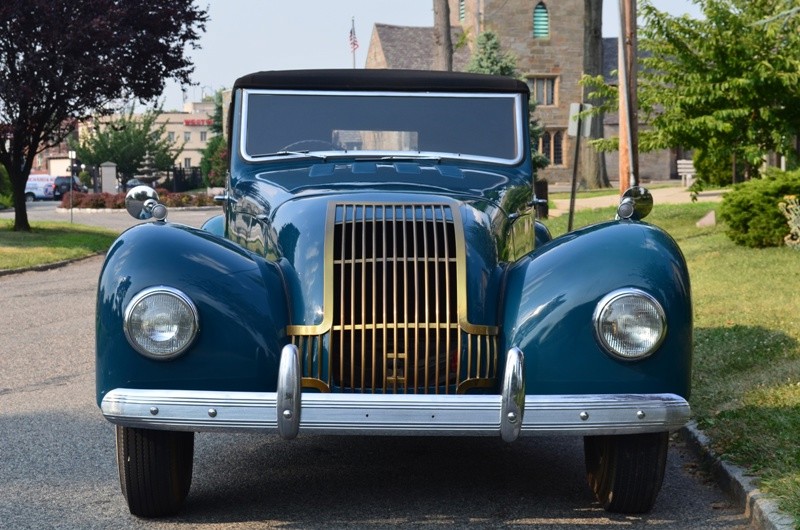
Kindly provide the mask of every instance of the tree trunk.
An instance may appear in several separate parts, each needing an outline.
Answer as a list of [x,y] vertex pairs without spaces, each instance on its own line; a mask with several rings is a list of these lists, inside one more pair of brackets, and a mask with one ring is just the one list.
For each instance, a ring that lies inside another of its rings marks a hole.
[[434,55],[433,70],[453,71],[452,64],[453,48],[450,29],[450,12],[448,0],[433,0],[434,14],[434,27],[433,31],[434,39]]
[[[592,76],[602,75],[603,71],[602,9],[603,4],[602,0],[584,0],[584,54],[583,66],[584,74]],[[579,178],[590,188],[596,188],[611,187],[607,173],[604,153],[596,151],[587,141],[582,141],[579,159]],[[592,118],[590,139],[598,139],[604,136],[602,114]],[[588,95],[590,89],[584,87],[584,102],[597,106],[599,101],[589,100]]]
[[27,214],[27,206],[25,198],[25,189],[27,181],[27,176],[23,176],[22,171],[16,171],[10,170],[9,177],[11,182],[13,194],[13,201],[15,212],[13,231],[22,231],[29,232],[31,229]]

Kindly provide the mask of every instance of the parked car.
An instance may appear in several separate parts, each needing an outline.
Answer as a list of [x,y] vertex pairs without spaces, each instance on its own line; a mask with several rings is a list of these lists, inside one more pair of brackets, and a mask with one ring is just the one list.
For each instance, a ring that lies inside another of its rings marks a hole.
[[26,202],[32,202],[36,200],[48,200],[53,199],[54,184],[56,177],[51,175],[31,174],[26,182],[25,195]]
[[138,186],[145,185],[149,186],[150,185],[146,183],[139,180],[135,178],[130,178],[125,184],[125,191],[128,191]]
[[70,191],[70,182],[72,182],[72,188],[73,192],[80,192],[84,193],[88,192],[88,188],[79,181],[78,177],[60,176],[55,178],[53,192],[53,196],[56,200],[60,200],[64,195]]
[[164,516],[178,511],[190,489],[195,431],[236,431],[275,434],[286,440],[309,433],[348,435],[497,436],[510,443],[521,436],[566,435],[583,437],[588,480],[602,506],[613,512],[636,513],[652,509],[664,476],[669,432],[688,421],[692,348],[692,310],[687,266],[673,238],[642,220],[653,206],[649,191],[636,186],[622,196],[616,218],[554,239],[535,215],[529,131],[528,86],[511,78],[460,73],[380,70],[256,72],[235,81],[229,116],[229,175],[221,202],[224,212],[197,229],[165,222],[167,213],[152,189],[141,185],[128,192],[126,204],[132,216],[155,218],[124,232],[109,251],[99,281],[96,324],[97,402],[105,417],[116,425],[119,478],[131,513],[142,517]]

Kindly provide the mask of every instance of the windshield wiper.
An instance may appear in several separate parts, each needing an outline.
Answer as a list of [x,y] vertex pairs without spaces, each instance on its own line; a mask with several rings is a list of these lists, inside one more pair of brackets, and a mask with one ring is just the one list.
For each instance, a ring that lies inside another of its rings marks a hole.
[[294,155],[308,157],[317,158],[325,161],[327,157],[324,155],[316,154],[312,153],[307,150],[301,151],[291,151],[283,150],[279,151],[270,153],[261,153],[254,155],[249,155],[254,158],[269,157],[278,157]]

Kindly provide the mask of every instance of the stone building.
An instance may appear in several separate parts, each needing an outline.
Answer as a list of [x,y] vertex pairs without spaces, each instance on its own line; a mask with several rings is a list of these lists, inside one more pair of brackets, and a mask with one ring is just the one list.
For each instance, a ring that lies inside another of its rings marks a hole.
[[[567,136],[570,104],[583,101],[583,88],[578,84],[584,72],[584,40],[590,37],[589,32],[600,31],[600,26],[593,28],[585,24],[585,0],[449,0],[454,49],[453,70],[465,70],[478,34],[489,29],[497,34],[503,47],[517,57],[517,71],[527,81],[537,105],[535,116],[545,130],[538,147],[551,161],[550,166],[538,174],[551,182],[567,182],[571,179],[575,139]],[[433,28],[404,27],[376,24],[371,37],[365,68],[407,68],[430,69],[433,56]],[[673,177],[676,152],[664,152],[640,157],[640,176],[644,179],[663,179]],[[617,39],[603,39],[603,73],[611,82],[610,73],[617,69],[616,59]],[[617,179],[617,155],[613,152],[607,156],[609,178]],[[616,135],[617,120],[615,115],[604,123],[605,135]]]
[[210,130],[213,121],[214,105],[213,98],[208,97],[199,102],[189,102],[184,104],[183,112],[164,112],[158,117],[157,124],[166,124],[165,129],[168,141],[183,147],[176,157],[175,165],[185,169],[198,168],[202,157],[202,152],[213,134]]

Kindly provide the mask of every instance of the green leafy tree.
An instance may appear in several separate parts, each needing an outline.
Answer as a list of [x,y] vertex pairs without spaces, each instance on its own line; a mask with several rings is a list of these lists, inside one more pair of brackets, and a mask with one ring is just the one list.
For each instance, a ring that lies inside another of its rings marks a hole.
[[212,123],[209,129],[213,134],[222,135],[224,132],[225,125],[223,121],[223,93],[225,89],[221,89],[216,91],[213,96],[214,106],[214,112],[212,116]]
[[[643,53],[639,75],[639,94],[640,115],[649,126],[641,131],[639,147],[643,151],[680,146],[698,149],[717,166],[727,162],[735,181],[737,164],[749,176],[755,176],[765,157],[770,152],[789,153],[800,124],[800,17],[786,15],[786,0],[696,0],[704,15],[704,19],[693,19],[687,16],[672,16],[655,8],[646,0],[640,6],[642,22],[639,45]],[[603,86],[601,78],[584,80],[608,98],[606,110],[616,107],[616,91],[614,87]],[[605,149],[616,149],[616,140],[602,142]]]
[[201,172],[207,186],[216,187],[224,186],[228,167],[228,154],[227,143],[223,135],[224,128],[222,107],[223,105],[223,90],[218,90],[214,95],[214,101],[215,105],[210,130],[215,135],[210,138],[208,143],[203,151],[200,166]]
[[191,0],[138,0],[134,2],[122,2],[118,0],[2,0],[0,4],[0,151],[0,162],[8,171],[13,188],[15,215],[13,230],[30,231],[24,194],[24,189],[37,154],[45,149],[59,144],[74,131],[78,123],[91,115],[113,114],[115,103],[121,100],[151,101],[161,94],[168,78],[189,85],[193,66],[188,56],[205,27],[208,13]]
[[140,115],[136,115],[132,106],[125,112],[106,121],[95,120],[91,133],[83,135],[80,142],[73,146],[79,159],[85,164],[98,166],[105,162],[113,162],[117,164],[117,171],[123,184],[139,172],[144,166],[147,154],[151,155],[153,170],[168,170],[172,168],[177,157],[183,146],[170,142],[166,133],[167,122],[157,122],[161,114],[161,109],[150,109]]
[[221,187],[225,185],[228,166],[228,147],[225,139],[222,135],[218,135],[211,138],[202,153],[202,158],[200,164],[201,171],[207,186],[214,187]]

